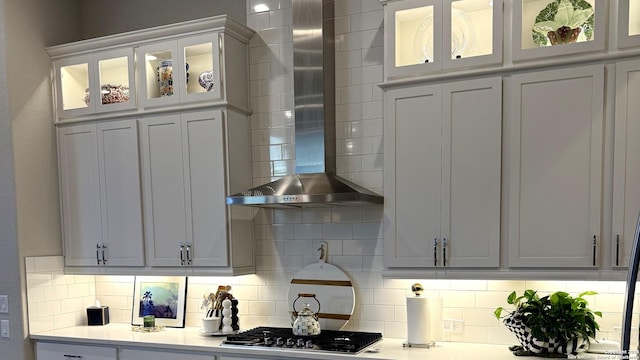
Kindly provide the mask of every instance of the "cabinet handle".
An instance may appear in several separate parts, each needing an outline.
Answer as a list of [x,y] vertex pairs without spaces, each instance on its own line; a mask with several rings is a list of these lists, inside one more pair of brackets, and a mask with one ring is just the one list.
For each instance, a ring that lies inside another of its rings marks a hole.
[[442,241],[443,255],[443,267],[446,267],[447,265],[447,239],[445,238],[444,237]]
[[438,246],[438,239],[436,238],[435,237],[433,241],[434,249],[433,247],[434,253],[434,267],[438,266],[437,258]]
[[102,246],[102,259],[103,265],[106,265],[107,262],[105,254],[106,252],[107,245],[103,243]]
[[184,254],[184,243],[181,242],[180,245],[179,250],[181,265],[183,266],[185,265]]
[[616,266],[619,266],[619,259],[620,241],[620,237],[618,233],[616,236],[616,261],[615,259]]
[[97,264],[99,265],[101,264],[100,253],[101,248],[100,244],[96,244],[96,256]]
[[79,359],[83,357],[80,355],[76,355],[64,354],[63,357],[66,358],[75,358]]
[[186,243],[186,251],[187,265],[191,265],[191,245],[190,243]]
[[595,234],[593,237],[593,250],[592,265],[595,266],[596,266],[596,251],[597,237]]

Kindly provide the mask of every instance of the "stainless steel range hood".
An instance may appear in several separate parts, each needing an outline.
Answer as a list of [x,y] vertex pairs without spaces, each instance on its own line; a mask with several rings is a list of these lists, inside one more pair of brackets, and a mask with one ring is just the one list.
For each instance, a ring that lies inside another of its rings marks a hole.
[[354,206],[383,204],[383,197],[336,175],[335,104],[334,0],[293,0],[294,98],[295,125],[296,175],[290,175],[270,183],[227,197],[227,204],[277,208],[333,206]]

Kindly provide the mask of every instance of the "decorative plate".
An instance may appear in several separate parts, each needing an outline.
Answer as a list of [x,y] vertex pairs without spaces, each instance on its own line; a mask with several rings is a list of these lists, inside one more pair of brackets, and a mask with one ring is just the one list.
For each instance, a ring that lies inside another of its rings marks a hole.
[[552,42],[548,35],[551,31],[553,37],[560,35],[561,39],[556,40],[559,43],[580,42],[589,40],[593,37],[594,25],[594,11],[592,6],[586,0],[554,0],[547,5],[537,16],[532,31],[533,41],[541,46],[549,46],[556,42]]
[[[462,55],[468,46],[473,42],[472,33],[469,28],[472,24],[472,20],[462,11],[456,8],[452,9],[451,36],[451,58],[455,58]],[[425,60],[433,61],[434,57],[433,50],[433,15],[431,14],[425,17],[419,26],[414,36],[414,55],[419,63],[428,62]]]

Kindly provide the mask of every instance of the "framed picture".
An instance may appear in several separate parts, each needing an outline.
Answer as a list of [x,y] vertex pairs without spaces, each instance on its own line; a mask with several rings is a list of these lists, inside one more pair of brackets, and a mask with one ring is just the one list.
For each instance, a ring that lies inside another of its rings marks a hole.
[[144,316],[151,315],[155,316],[155,325],[169,327],[184,327],[185,323],[186,293],[187,277],[159,276],[136,276],[134,289],[132,315],[132,325],[143,325],[143,320]]

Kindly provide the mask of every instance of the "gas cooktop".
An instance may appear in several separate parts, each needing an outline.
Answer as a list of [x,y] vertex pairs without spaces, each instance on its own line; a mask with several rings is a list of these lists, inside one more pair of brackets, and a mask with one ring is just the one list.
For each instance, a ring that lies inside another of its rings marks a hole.
[[236,334],[228,335],[226,340],[223,341],[221,346],[251,346],[278,349],[291,350],[299,350],[348,353],[355,354],[359,353],[382,339],[382,333],[376,333],[333,330],[322,330],[319,335],[309,336],[294,336],[291,328],[265,327],[258,327]]

